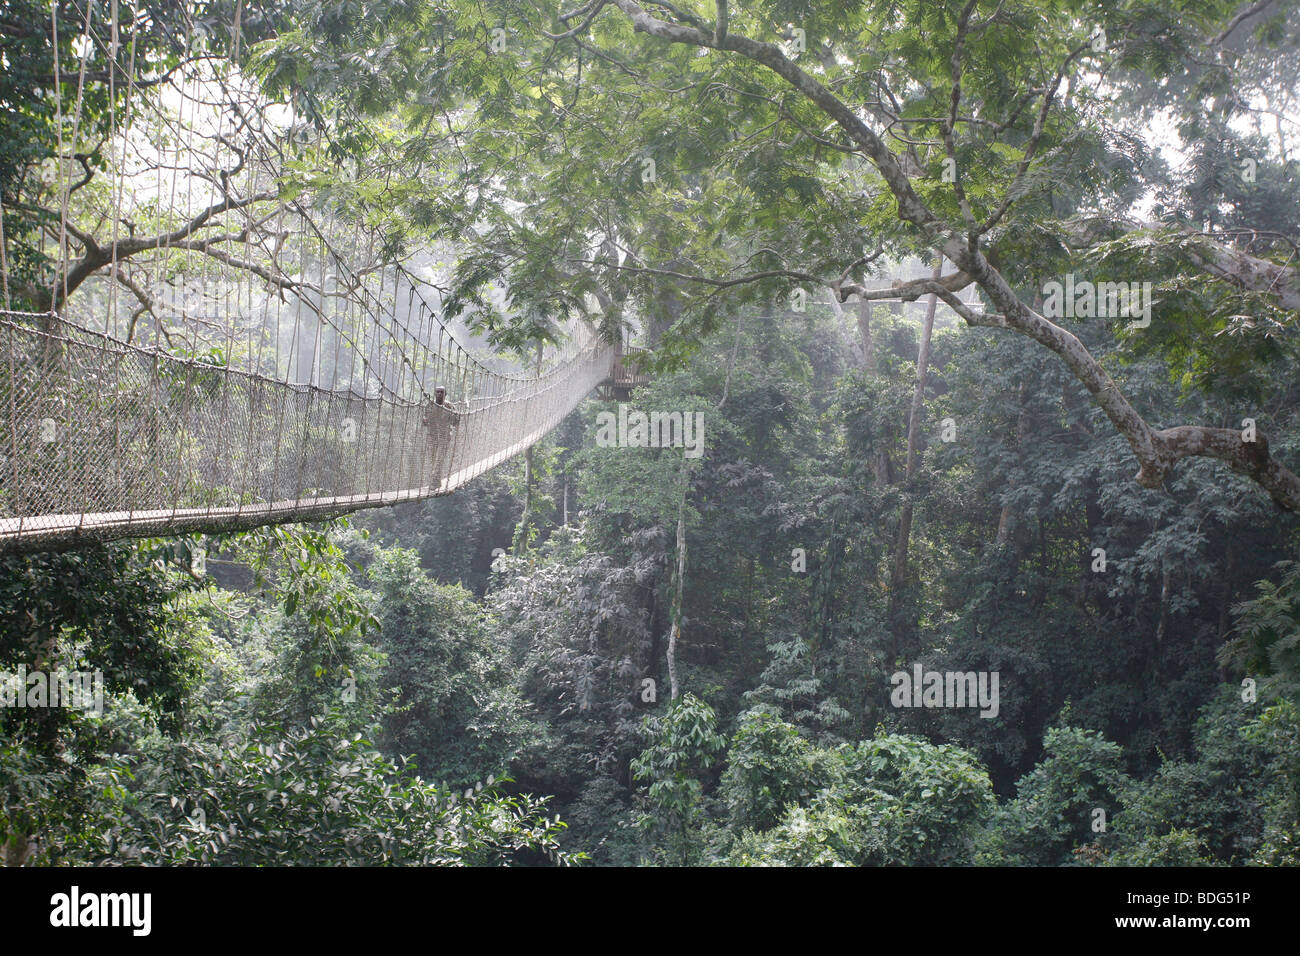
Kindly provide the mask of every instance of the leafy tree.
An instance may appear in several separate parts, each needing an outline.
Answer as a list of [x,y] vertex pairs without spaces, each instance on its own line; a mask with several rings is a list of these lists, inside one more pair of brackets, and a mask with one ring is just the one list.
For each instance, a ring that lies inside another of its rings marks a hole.
[[[196,583],[172,564],[172,550],[155,541],[126,545],[94,546],[66,553],[4,554],[0,562],[0,671],[15,676],[20,668],[49,675],[76,670],[101,676],[108,707],[116,697],[129,695],[146,703],[163,729],[174,734],[184,727],[188,697],[199,681],[198,651],[179,611],[177,598]],[[94,785],[90,768],[114,743],[106,725],[94,715],[66,707],[0,708],[0,731],[5,742],[0,834],[8,863],[21,864],[33,853],[44,860],[56,860],[61,848],[46,830],[76,833],[84,823]]]
[[716,732],[716,714],[708,704],[688,692],[669,702],[663,717],[647,717],[644,725],[650,744],[632,763],[632,772],[636,779],[649,785],[645,796],[647,811],[640,816],[639,825],[657,836],[656,854],[675,865],[689,865],[699,860],[700,846],[698,832],[704,821],[702,777],[711,769],[726,746],[726,739]]
[[1071,851],[1093,839],[1098,810],[1105,812],[1107,820],[1114,816],[1121,793],[1130,781],[1122,766],[1122,749],[1093,731],[1066,726],[1050,729],[1044,739],[1045,758],[1017,783],[1016,798],[1000,810],[993,824],[991,840],[982,850],[990,862],[1030,865],[1060,865],[1071,860]]
[[752,710],[742,715],[738,728],[730,741],[727,753],[727,767],[719,784],[719,795],[728,810],[730,829],[765,831],[777,825],[791,806],[806,806],[828,774],[817,758],[819,753],[799,733],[797,728],[762,710]]
[[969,863],[973,858],[975,842],[994,806],[993,795],[987,775],[968,753],[950,745],[936,746],[914,738],[883,734],[854,746],[843,745],[818,756],[825,766],[826,785],[805,805],[789,806],[778,825],[762,832],[748,831],[739,836],[726,859],[735,865],[924,865]]
[[1264,580],[1257,582],[1257,597],[1234,606],[1233,614],[1237,622],[1235,637],[1222,649],[1221,658],[1258,682],[1258,691],[1262,700],[1283,697],[1300,702],[1300,563],[1282,562],[1277,569],[1281,577],[1277,584]]
[[1113,830],[1101,844],[1113,850],[1107,861],[1121,865],[1145,865],[1160,862],[1181,863],[1185,859],[1217,864],[1295,864],[1300,830],[1300,772],[1295,753],[1296,710],[1288,700],[1263,710],[1242,700],[1236,689],[1226,688],[1204,709],[1196,729],[1196,748],[1190,759],[1166,761],[1148,780],[1134,781],[1126,787]]
[[450,782],[453,788],[475,783],[486,767],[504,771],[540,730],[527,719],[524,704],[515,686],[509,649],[496,623],[459,587],[434,584],[420,568],[415,551],[400,549],[381,550],[367,573],[378,589],[379,647],[387,659],[376,679],[381,687],[394,688],[395,698],[383,721],[382,747],[385,752],[415,759],[416,766],[428,777]]
[[504,795],[490,780],[460,794],[425,782],[379,754],[362,735],[352,732],[351,721],[332,713],[300,729],[266,725],[254,728],[249,737],[216,742],[184,741],[168,759],[166,769],[155,782],[160,792],[129,795],[122,801],[127,819],[107,836],[114,859],[142,863],[236,865],[493,865],[546,860],[563,865],[578,859],[559,850],[556,839],[564,824],[542,814],[546,801]]
[[489,593],[487,605],[506,633],[524,694],[551,730],[549,738],[537,742],[518,769],[520,777],[562,796],[593,771],[624,769],[638,738],[637,711],[656,697],[643,701],[645,674],[653,673],[646,611],[640,592],[653,570],[646,562],[628,567],[588,545],[585,526],[560,530],[527,556],[503,556],[496,565],[500,578]]
[[[275,190],[240,195],[230,178],[247,164],[252,148],[194,124],[187,131],[222,155],[210,170],[191,152],[197,176],[222,195],[202,213],[180,222],[159,215],[158,202],[119,209],[125,190],[110,185],[124,159],[123,145],[129,112],[169,108],[163,91],[173,91],[177,75],[233,57],[242,45],[267,37],[287,13],[288,3],[256,4],[250,10],[228,0],[207,0],[198,4],[173,0],[146,0],[126,10],[104,0],[40,4],[25,0],[9,0],[1,11],[0,56],[5,65],[0,97],[7,106],[0,124],[0,142],[5,144],[0,163],[0,198],[3,202],[4,305],[39,312],[64,309],[71,294],[94,275],[118,282],[140,300],[141,312],[153,311],[156,298],[128,276],[123,264],[161,249],[231,257],[222,251],[232,239],[226,214],[272,201]],[[63,262],[47,252],[42,239],[51,235],[68,246]],[[153,169],[178,174],[159,158]]]

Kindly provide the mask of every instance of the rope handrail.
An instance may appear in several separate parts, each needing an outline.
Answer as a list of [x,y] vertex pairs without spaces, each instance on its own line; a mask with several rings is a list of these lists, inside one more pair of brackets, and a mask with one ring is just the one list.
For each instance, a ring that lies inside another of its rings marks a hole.
[[[261,373],[228,365],[216,365],[191,356],[174,354],[159,346],[147,346],[124,342],[105,332],[87,327],[56,313],[42,313],[0,309],[0,326],[13,326],[27,330],[32,327],[20,320],[34,320],[53,323],[75,331],[80,336],[89,336],[102,339],[107,347],[129,350],[151,357],[158,356],[175,363],[248,378],[305,392],[312,391],[321,394],[350,395],[359,398],[377,398],[395,405],[410,407],[425,404],[418,400],[367,395],[354,389],[331,389],[309,383],[283,381]],[[491,370],[470,356],[469,362],[486,374],[507,382],[522,384],[536,382],[540,376],[527,376]],[[571,366],[582,355],[592,347],[593,340],[589,339],[579,347],[575,355],[543,372],[540,378],[545,378]],[[80,339],[43,329],[39,331],[42,336],[53,342],[86,344]]]

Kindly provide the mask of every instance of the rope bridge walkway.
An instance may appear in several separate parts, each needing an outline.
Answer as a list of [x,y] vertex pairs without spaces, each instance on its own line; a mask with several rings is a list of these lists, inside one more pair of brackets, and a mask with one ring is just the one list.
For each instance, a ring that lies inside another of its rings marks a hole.
[[86,540],[203,531],[235,530],[273,522],[319,518],[448,493],[536,443],[564,419],[591,390],[610,376],[615,348],[596,339],[565,363],[536,378],[513,378],[476,367],[459,348],[421,373],[429,381],[456,383],[462,399],[420,401],[291,383],[134,346],[51,317],[0,313],[0,345],[7,357],[0,367],[0,548],[41,549],[64,547]]
[[[449,243],[399,256],[380,222],[369,226],[365,210],[322,199],[302,182],[336,171],[325,136],[300,119],[290,104],[272,102],[239,68],[238,15],[230,30],[237,43],[229,60],[187,49],[180,66],[140,67],[117,22],[60,19],[55,5],[51,33],[58,111],[53,156],[33,166],[0,208],[0,550],[62,549],[87,541],[201,531],[217,532],[326,516],[449,493],[544,438],[599,384],[629,385],[619,350],[582,313],[552,317],[548,337],[562,345],[540,351],[529,374],[506,370],[481,342],[471,355],[470,326],[453,333],[438,282],[458,253]],[[84,94],[95,75],[107,77],[107,109],[96,129],[85,129]],[[194,24],[177,24],[177,36],[204,35]],[[499,287],[489,316],[508,309]],[[471,307],[488,311],[480,293],[470,294]],[[46,269],[32,280],[32,262]]]

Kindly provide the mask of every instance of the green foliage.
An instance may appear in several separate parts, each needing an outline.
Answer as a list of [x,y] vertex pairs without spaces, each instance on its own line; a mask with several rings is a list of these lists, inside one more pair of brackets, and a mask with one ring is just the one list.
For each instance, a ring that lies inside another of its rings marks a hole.
[[[842,129],[778,74],[737,54],[645,37],[614,4],[601,7],[582,37],[550,41],[567,9],[553,0],[458,3],[342,1],[245,5],[244,68],[322,135],[275,171],[284,193],[372,231],[381,259],[433,249],[444,311],[499,348],[524,354],[578,318],[612,332],[636,325],[654,348],[656,377],[636,405],[706,414],[706,454],[684,471],[676,450],[594,448],[594,402],[539,447],[527,525],[503,558],[523,506],[519,472],[363,519],[375,542],[335,526],[271,528],[212,540],[209,580],[185,573],[195,539],[0,559],[0,666],[104,667],[109,715],[0,713],[0,839],[38,863],[558,863],[581,847],[600,863],[1180,865],[1297,862],[1300,572],[1294,524],[1217,463],[1185,461],[1155,490],[1134,485],[1131,450],[1058,357],[996,329],[959,329],[941,312],[922,398],[918,474],[903,482],[921,305],[869,308],[856,325],[851,302],[824,303],[828,280],[886,284],[899,258],[934,251]],[[788,45],[778,25],[799,24],[810,45],[793,61],[889,139],[915,192],[956,235],[1013,199],[981,247],[1027,304],[1062,273],[1155,282],[1159,320],[1139,332],[1101,321],[1063,321],[1154,427],[1259,416],[1281,461],[1300,452],[1295,319],[1274,297],[1194,265],[1210,239],[1279,266],[1293,255],[1299,182],[1281,140],[1262,127],[1300,68],[1295,4],[1261,10],[1220,41],[1236,0],[976,3],[962,47],[961,102],[948,129],[962,2],[873,0],[859,4],[762,0],[731,11],[734,33]],[[58,130],[49,58],[45,8],[18,0],[4,22],[0,183],[11,285],[49,279],[37,244]],[[172,3],[144,4],[115,53],[104,48],[106,5],[55,5],[64,67],[85,11],[95,38],[86,67],[99,76],[130,48],[142,76],[174,66],[181,56]],[[918,660],[939,669],[999,671],[1003,705],[995,721],[957,710],[889,707],[887,675]],[[114,122],[100,80],[91,79],[84,100],[85,163],[99,173],[109,153],[95,143]],[[660,707],[668,616],[678,589],[683,599],[677,665],[687,695]],[[194,9],[198,52],[226,53],[230,3]],[[1158,114],[1176,125],[1188,161],[1168,168],[1140,124]],[[681,482],[690,560],[683,588],[671,585]],[[892,577],[903,502],[917,506],[900,590]],[[1260,703],[1243,702],[1215,665],[1258,679]],[[474,781],[505,770],[522,784],[456,796]],[[690,22],[714,10],[650,5],[648,14]],[[543,804],[517,792],[549,793],[574,828],[565,832]],[[199,347],[195,358],[239,365],[240,354]],[[804,314],[782,309],[796,287],[813,294]],[[1051,110],[1037,105],[1071,55]],[[943,416],[958,421],[957,442],[935,438]],[[1087,43],[1096,26],[1112,37],[1107,51]],[[937,175],[951,148],[957,182]],[[1132,229],[1139,204],[1158,224]]]
[[[75,671],[101,678],[107,708],[121,696],[142,700],[163,729],[174,734],[182,727],[200,677],[199,646],[181,613],[181,596],[196,583],[171,564],[171,550],[148,543],[91,547],[67,553],[5,554],[0,561],[0,673],[16,676],[20,667],[50,676]],[[78,842],[91,817],[98,761],[123,742],[115,739],[106,722],[94,714],[65,706],[28,708],[0,707],[0,763],[0,845],[11,843],[20,861],[27,852],[52,862]],[[52,840],[50,834],[64,834],[64,840]]]
[[494,865],[534,861],[567,864],[577,860],[559,849],[556,840],[564,824],[543,814],[545,801],[507,795],[491,780],[461,793],[426,783],[384,757],[337,715],[328,715],[299,729],[271,726],[255,727],[249,737],[220,742],[185,741],[168,758],[168,768],[157,782],[161,791],[130,795],[124,802],[126,821],[107,836],[115,858],[138,863],[234,865]]
[[[102,717],[66,709],[4,710],[9,738],[0,750],[0,843],[28,862],[123,862],[228,864],[451,863],[478,865],[574,861],[580,856],[558,846],[563,824],[544,813],[544,801],[503,791],[504,778],[484,793],[476,767],[505,768],[529,729],[480,611],[463,590],[434,586],[415,565],[413,553],[396,550],[371,554],[379,595],[369,595],[336,542],[338,530],[286,529],[220,538],[210,556],[210,573],[241,566],[263,614],[250,617],[244,598],[212,586],[196,594],[185,546],[159,543],[7,559],[4,593],[14,617],[30,626],[7,631],[4,664],[32,663],[32,647],[52,665],[103,666],[107,701]],[[425,784],[405,762],[406,746],[419,753],[425,773],[442,773],[452,786]],[[189,730],[178,742],[159,734],[159,728],[179,730],[181,713],[168,699],[184,701]],[[383,715],[384,753],[368,742],[376,715]],[[199,639],[211,654],[201,675],[190,641]],[[409,698],[387,708],[385,688],[401,687]],[[381,621],[386,630],[383,651],[367,643]]]
[[1236,621],[1236,636],[1220,651],[1220,659],[1258,682],[1257,690],[1261,700],[1283,697],[1300,703],[1300,562],[1282,562],[1276,567],[1281,579],[1275,584],[1264,579],[1256,583],[1257,597],[1234,606],[1233,615]]
[[[505,470],[520,466],[517,459],[491,471],[450,495],[360,513],[352,519],[355,526],[371,531],[385,544],[414,549],[419,553],[421,566],[439,582],[459,584],[480,596],[486,591],[494,558],[493,551],[509,547],[512,530],[518,520],[520,508],[512,494]],[[354,544],[352,548],[362,552],[365,547]]]
[[1000,809],[994,821],[989,843],[980,849],[984,861],[1022,865],[1060,865],[1070,861],[1073,848],[1091,840],[1095,809],[1105,811],[1107,819],[1112,817],[1129,779],[1124,770],[1121,748],[1096,732],[1065,726],[1050,729],[1043,739],[1044,759],[1018,782],[1015,799]]
[[688,693],[670,703],[663,717],[645,717],[644,726],[650,744],[630,765],[636,780],[650,784],[646,793],[647,811],[640,816],[639,824],[663,841],[657,850],[664,858],[679,865],[688,865],[698,860],[700,845],[694,832],[703,822],[704,775],[713,767],[726,745],[726,739],[716,732],[716,713],[707,703]]
[[640,678],[646,671],[649,636],[645,611],[638,599],[638,590],[654,571],[648,560],[627,567],[587,545],[587,529],[582,526],[559,531],[536,551],[524,556],[503,556],[496,565],[499,577],[488,597],[488,606],[504,628],[523,676],[523,689],[530,699],[551,718],[598,719],[598,740],[587,739],[586,746],[599,753],[631,743],[636,733],[636,722],[631,716],[640,699]]
[[777,826],[764,831],[749,831],[739,836],[727,859],[735,865],[923,865],[971,863],[976,840],[994,807],[992,788],[986,773],[968,752],[950,745],[935,746],[919,739],[897,735],[881,735],[854,746],[844,745],[818,755],[824,786],[807,805],[790,806]]
[[383,658],[369,639],[377,624],[364,583],[349,565],[338,542],[346,534],[344,525],[318,529],[292,525],[266,529],[234,538],[235,552],[252,572],[252,585],[262,587],[273,608],[262,616],[243,621],[245,647],[259,645],[265,650],[253,666],[261,671],[254,687],[250,688],[250,705],[257,720],[296,725],[343,702],[375,703],[379,696],[376,676]]
[[[152,541],[128,545],[94,546],[64,553],[6,554],[0,557],[0,665],[11,672],[20,664],[37,671],[47,664],[79,665],[102,670],[106,687],[112,691],[135,691],[148,700],[175,725],[180,722],[183,696],[197,674],[181,627],[177,626],[175,598],[196,584],[173,564],[171,549]],[[8,709],[3,719],[23,723],[24,715]]]
[[1194,833],[1186,830],[1172,830],[1165,834],[1149,836],[1133,847],[1116,852],[1106,858],[1107,865],[1133,867],[1175,866],[1180,867],[1213,865],[1213,861],[1208,857],[1203,841]]
[[799,733],[796,727],[763,710],[753,710],[742,715],[739,725],[729,744],[726,769],[720,781],[719,794],[728,811],[730,828],[734,830],[767,830],[777,825],[789,807],[805,805],[820,787],[825,770],[817,762],[817,752]]
[[1256,863],[1296,865],[1300,860],[1295,848],[1300,837],[1300,771],[1295,744],[1299,728],[1295,706],[1287,700],[1261,711],[1257,704],[1247,704],[1233,688],[1224,688],[1218,698],[1206,707],[1197,725],[1195,754],[1191,759],[1166,761],[1149,780],[1132,782],[1123,794],[1123,811],[1116,817],[1114,832],[1104,844],[1115,848],[1111,863],[1153,861],[1161,854],[1194,847],[1199,857],[1219,865]]
[[[301,525],[272,525],[248,533],[240,543],[248,552],[255,575],[255,583],[269,585],[282,603],[284,613],[292,617],[300,611],[309,630],[322,638],[328,634],[354,633],[361,638],[376,623],[363,598],[351,585],[345,554],[329,531]],[[339,527],[348,527],[344,521]]]
[[506,768],[539,730],[525,715],[525,705],[514,685],[509,649],[498,626],[462,587],[437,585],[420,569],[416,552],[403,549],[380,550],[367,573],[380,592],[375,612],[380,624],[379,647],[387,659],[377,679],[381,687],[395,689],[395,698],[384,719],[381,740],[385,752],[412,756],[423,774],[459,786],[475,782],[485,768]]

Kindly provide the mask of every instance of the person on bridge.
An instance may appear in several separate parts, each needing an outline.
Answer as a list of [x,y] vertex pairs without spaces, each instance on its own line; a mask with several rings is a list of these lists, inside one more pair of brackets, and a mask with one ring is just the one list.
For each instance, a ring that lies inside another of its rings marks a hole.
[[424,420],[427,430],[429,455],[432,467],[432,484],[438,488],[450,477],[453,451],[464,410],[457,404],[446,399],[446,388],[440,385],[435,388],[434,403],[426,409]]

